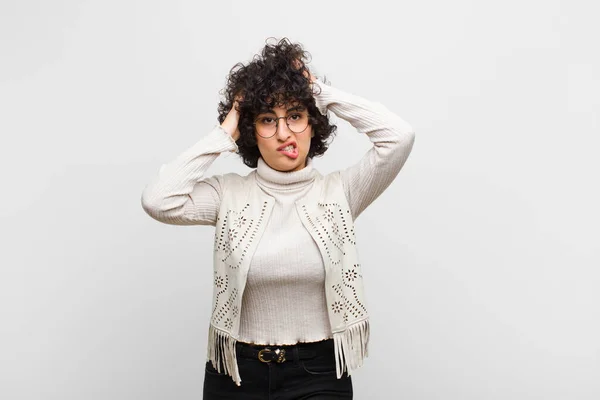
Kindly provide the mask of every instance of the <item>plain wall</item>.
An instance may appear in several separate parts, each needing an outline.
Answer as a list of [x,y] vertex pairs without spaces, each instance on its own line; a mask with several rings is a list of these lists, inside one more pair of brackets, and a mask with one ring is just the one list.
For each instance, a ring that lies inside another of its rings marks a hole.
[[[217,103],[229,69],[238,61],[248,62],[270,36],[301,42],[312,55],[311,70],[338,88],[383,104],[414,126],[417,138],[411,155],[393,185],[357,219],[357,237],[371,317],[370,357],[353,376],[356,399],[467,400],[593,400],[600,398],[600,226],[599,161],[600,71],[598,5],[591,1],[420,2],[354,1],[250,2],[150,1],[1,1],[0,8],[0,158],[2,189],[0,212],[0,398],[8,400],[201,399],[212,288],[212,228],[170,226],[156,222],[142,211],[140,192],[160,168],[205,135],[217,122]],[[314,160],[322,174],[354,164],[371,145],[345,121],[333,117],[340,129],[326,156]],[[250,171],[234,153],[217,159],[208,174]]]

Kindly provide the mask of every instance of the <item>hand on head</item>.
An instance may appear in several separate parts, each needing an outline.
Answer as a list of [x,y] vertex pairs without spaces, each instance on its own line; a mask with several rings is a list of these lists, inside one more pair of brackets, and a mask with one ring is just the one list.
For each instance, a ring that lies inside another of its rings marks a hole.
[[316,79],[316,78],[310,71],[300,60],[296,59],[293,61],[293,65],[296,69],[300,69],[304,67],[303,74],[309,81],[311,83],[313,83]]
[[235,95],[233,104],[231,109],[228,113],[225,119],[221,125],[232,137],[236,141],[240,138],[240,133],[238,125],[240,116],[239,109],[239,102],[243,100],[243,94],[239,93]]

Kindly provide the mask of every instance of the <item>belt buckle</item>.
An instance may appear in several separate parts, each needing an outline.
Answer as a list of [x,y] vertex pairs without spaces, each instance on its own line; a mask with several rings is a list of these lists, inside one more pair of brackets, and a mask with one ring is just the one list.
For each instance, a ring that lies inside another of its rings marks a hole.
[[[285,349],[277,349],[273,350],[269,348],[263,348],[258,353],[258,359],[262,362],[268,363],[272,361],[276,361],[278,363],[282,363],[286,361],[285,354]],[[268,354],[270,359],[265,359],[265,354]]]

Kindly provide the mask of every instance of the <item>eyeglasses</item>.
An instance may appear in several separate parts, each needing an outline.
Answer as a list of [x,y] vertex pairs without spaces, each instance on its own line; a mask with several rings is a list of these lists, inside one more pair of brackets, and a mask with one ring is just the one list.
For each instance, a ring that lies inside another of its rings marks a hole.
[[308,113],[304,112],[295,112],[285,117],[277,117],[273,114],[267,114],[259,116],[254,123],[258,135],[266,139],[273,137],[277,133],[278,127],[278,123],[280,119],[285,119],[287,126],[293,133],[298,134],[304,132],[307,128],[309,124],[309,120]]

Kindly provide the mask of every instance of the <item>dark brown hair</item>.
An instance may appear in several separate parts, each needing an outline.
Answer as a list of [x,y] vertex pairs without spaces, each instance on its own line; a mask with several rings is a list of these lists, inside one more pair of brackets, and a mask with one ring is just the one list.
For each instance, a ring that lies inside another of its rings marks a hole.
[[[240,137],[236,143],[244,163],[251,168],[256,168],[260,154],[255,137],[254,120],[257,115],[267,109],[271,109],[277,106],[298,102],[305,106],[309,114],[309,122],[312,127],[313,136],[309,150],[308,157],[313,157],[323,155],[328,147],[328,140],[338,128],[330,123],[328,117],[320,113],[316,106],[314,96],[309,80],[303,74],[307,69],[306,64],[309,60],[310,54],[303,50],[302,44],[296,43],[291,43],[286,37],[274,44],[269,44],[269,37],[261,53],[254,56],[251,62],[246,65],[239,63],[233,66],[227,78],[227,83],[221,94],[225,96],[218,106],[218,122],[222,123],[231,109],[237,94],[241,94],[244,98],[238,102],[240,115],[238,126],[240,133]],[[299,67],[294,63],[299,61]]]

